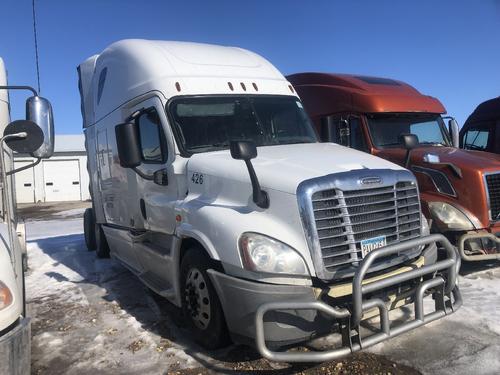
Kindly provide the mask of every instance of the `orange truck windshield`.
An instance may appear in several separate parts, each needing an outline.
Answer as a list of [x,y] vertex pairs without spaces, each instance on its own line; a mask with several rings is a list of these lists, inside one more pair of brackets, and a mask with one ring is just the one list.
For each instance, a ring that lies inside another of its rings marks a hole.
[[399,135],[403,133],[409,133],[417,135],[421,144],[450,146],[452,145],[445,127],[443,121],[439,115],[428,116],[402,115],[368,115],[368,124],[373,144],[377,147],[383,148],[388,147],[400,147]]

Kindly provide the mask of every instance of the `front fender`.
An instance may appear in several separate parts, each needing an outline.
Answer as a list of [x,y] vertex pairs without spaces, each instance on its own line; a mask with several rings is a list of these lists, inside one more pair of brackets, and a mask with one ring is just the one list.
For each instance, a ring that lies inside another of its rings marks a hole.
[[210,239],[204,233],[197,229],[190,224],[185,222],[178,226],[176,231],[176,235],[181,238],[192,238],[198,241],[204,248],[208,253],[211,258],[216,260],[220,260],[219,254],[217,252],[216,248]]
[[238,247],[238,241],[241,234],[245,232],[254,232],[263,234],[281,241],[294,248],[304,259],[307,267],[314,277],[314,269],[309,249],[303,231],[295,195],[267,189],[271,204],[268,209],[261,209],[255,206],[251,199],[244,205],[240,202],[231,202],[220,199],[204,201],[201,195],[185,202],[180,209],[181,222],[178,226],[177,237],[193,237],[202,244],[213,259],[219,260],[224,264],[242,268]]

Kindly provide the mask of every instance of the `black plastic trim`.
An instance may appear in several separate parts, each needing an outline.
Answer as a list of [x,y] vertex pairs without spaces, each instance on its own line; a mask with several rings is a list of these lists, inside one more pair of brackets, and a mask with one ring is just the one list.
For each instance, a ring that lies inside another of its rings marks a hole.
[[[437,191],[442,194],[454,197],[457,197],[457,194],[447,175],[440,171],[434,169],[417,166],[413,166],[411,171],[424,174],[428,176],[432,181]],[[448,186],[442,186],[437,178],[443,178],[446,182]]]

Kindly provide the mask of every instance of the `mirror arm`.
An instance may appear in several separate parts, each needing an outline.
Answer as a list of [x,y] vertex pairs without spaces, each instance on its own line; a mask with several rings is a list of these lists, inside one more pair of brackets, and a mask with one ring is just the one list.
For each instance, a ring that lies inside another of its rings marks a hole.
[[409,169],[411,159],[410,155],[411,157],[411,149],[407,149],[405,159],[405,168],[408,169]]
[[11,170],[6,172],[6,175],[9,176],[11,175],[27,169],[28,169],[37,165],[41,162],[42,158],[36,158],[38,159],[34,162],[25,166],[15,169]]
[[151,181],[155,178],[154,177],[153,175],[148,175],[139,170],[136,166],[135,168],[132,168],[134,171],[136,173],[142,178],[146,180]]
[[144,107],[141,108],[135,111],[130,115],[127,117],[125,121],[127,122],[131,122],[135,121],[136,118],[140,116],[145,109]]
[[35,95],[33,96],[38,96],[38,94],[36,90],[33,87],[29,86],[0,86],[0,90],[26,90],[30,91]]
[[253,194],[253,200],[256,205],[261,208],[269,208],[269,198],[267,193],[261,189],[259,182],[252,164],[250,160],[245,160],[246,165],[249,173],[252,186]]

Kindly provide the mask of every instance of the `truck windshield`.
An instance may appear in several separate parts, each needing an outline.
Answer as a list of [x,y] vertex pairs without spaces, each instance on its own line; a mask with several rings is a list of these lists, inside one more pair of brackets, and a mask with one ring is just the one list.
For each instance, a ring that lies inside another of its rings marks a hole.
[[393,115],[368,115],[368,122],[372,140],[375,146],[380,147],[396,147],[400,146],[399,138],[400,134],[407,133],[417,134],[420,144],[452,146],[450,140],[442,119],[440,115],[423,115],[405,114],[401,115],[395,114]]
[[227,149],[231,140],[250,140],[255,142],[256,146],[264,146],[299,143],[312,143],[318,141],[309,118],[305,112],[298,98],[291,96],[266,96],[249,96],[187,97],[176,99],[170,104],[169,109],[180,139],[181,147],[190,154]]

